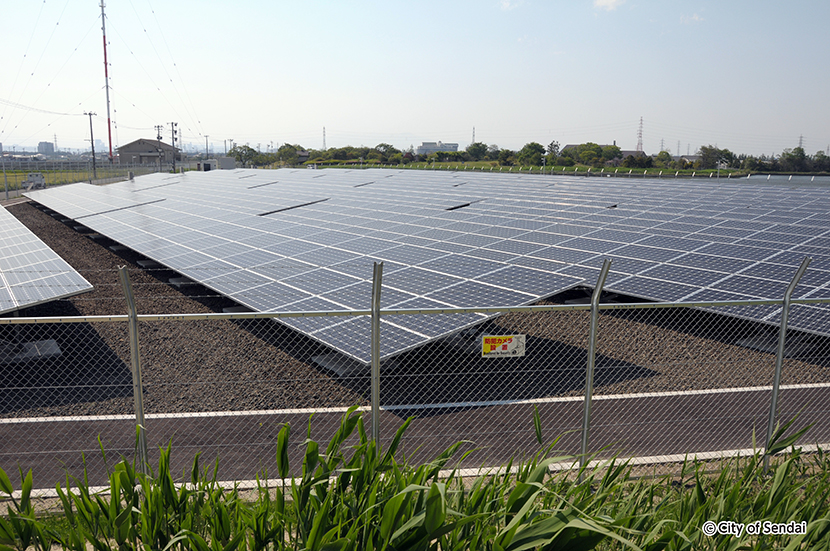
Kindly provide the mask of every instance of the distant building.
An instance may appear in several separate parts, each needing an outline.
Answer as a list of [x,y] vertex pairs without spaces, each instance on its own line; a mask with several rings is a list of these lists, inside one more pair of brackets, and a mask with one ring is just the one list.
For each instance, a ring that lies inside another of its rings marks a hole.
[[170,145],[155,139],[140,139],[133,142],[129,143],[117,148],[120,163],[129,164],[157,164],[161,160],[162,163],[171,163],[174,159],[181,160],[180,150]]
[[38,145],[37,150],[39,154],[50,155],[54,155],[55,151],[53,143],[49,142],[39,142]]
[[422,145],[416,149],[416,155],[425,156],[437,152],[458,152],[458,143],[444,143],[439,141],[437,142],[422,142]]
[[677,161],[681,160],[687,163],[693,164],[697,161],[702,160],[702,155],[683,155],[679,156],[672,156],[673,161]]
[[[621,153],[623,160],[629,156],[638,157],[643,157],[647,155],[643,151],[631,150],[622,150],[621,148]],[[561,149],[560,153],[570,150],[576,149],[580,144],[568,144]],[[612,146],[616,146],[616,141],[612,144],[598,144],[600,148],[604,148]]]
[[[621,156],[606,163],[607,165],[614,166],[619,166],[623,160],[630,156],[635,158],[644,157],[647,155],[642,151],[632,150],[620,150],[620,151]],[[568,144],[561,149],[560,154],[570,150],[574,150],[582,144]],[[613,144],[598,144],[602,149],[610,146],[616,146],[615,140]]]

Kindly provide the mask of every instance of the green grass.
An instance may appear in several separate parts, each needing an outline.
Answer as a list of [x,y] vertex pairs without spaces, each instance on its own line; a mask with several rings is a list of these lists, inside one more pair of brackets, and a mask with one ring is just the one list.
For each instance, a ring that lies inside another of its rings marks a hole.
[[[320,164],[319,168],[395,168],[429,170],[474,171],[510,173],[542,173],[560,175],[571,175],[575,174],[608,175],[612,177],[635,177],[640,176],[670,178],[679,177],[710,177],[717,177],[718,171],[714,169],[682,170],[656,168],[642,169],[616,168],[596,168],[583,165],[546,167],[536,166],[501,166],[495,161],[445,162],[428,163],[424,162],[416,162],[399,165],[384,165],[377,163],[367,163],[361,164],[352,161],[342,164]],[[719,172],[721,178],[746,176],[748,174],[735,169],[723,169]]]
[[[93,177],[92,170],[34,170],[6,170],[5,175],[0,174],[0,192],[7,186],[10,191],[25,188],[29,172],[37,172],[44,175],[46,187],[79,182],[86,182]],[[97,180],[101,180],[120,177],[126,178],[129,171],[133,171],[137,174],[144,174],[152,170],[144,167],[134,168],[123,168],[116,165],[111,167],[107,165],[96,169],[95,175]]]
[[[285,425],[278,436],[274,471],[287,484],[276,487],[259,484],[252,497],[216,481],[216,465],[202,467],[197,454],[188,473],[178,479],[169,471],[171,448],[161,450],[159,463],[148,477],[137,471],[135,465],[122,461],[113,466],[107,493],[90,492],[85,476],[57,485],[62,513],[37,515],[31,500],[32,474],[22,474],[17,498],[9,478],[0,470],[0,493],[7,495],[6,513],[0,517],[0,551],[46,550],[55,545],[75,551],[192,549],[200,551],[267,550],[357,551],[442,550],[523,551],[533,549],[641,549],[645,551],[699,549],[830,549],[830,458],[822,452],[806,455],[791,447],[804,431],[783,438],[789,424],[778,431],[771,452],[790,451],[775,458],[773,470],[765,471],[761,454],[723,462],[713,474],[704,470],[704,463],[684,462],[677,476],[635,477],[631,465],[614,460],[589,469],[551,473],[550,465],[574,458],[555,454],[556,442],[542,447],[539,414],[533,417],[540,448],[537,456],[467,480],[452,468],[464,457],[459,441],[425,465],[410,465],[397,451],[410,420],[406,422],[386,449],[380,449],[367,437],[362,418],[353,408],[342,418],[340,426],[325,448],[308,437],[303,443],[303,462],[291,480],[288,445],[291,428]],[[700,530],[706,520],[739,522],[806,522],[806,535],[775,535],[707,536]]]

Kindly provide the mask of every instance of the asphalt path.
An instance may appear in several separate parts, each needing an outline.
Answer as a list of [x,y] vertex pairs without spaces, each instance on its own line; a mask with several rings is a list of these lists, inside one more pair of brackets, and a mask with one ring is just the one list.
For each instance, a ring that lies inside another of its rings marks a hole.
[[[597,396],[593,402],[588,451],[606,457],[617,453],[625,457],[646,457],[658,462],[687,454],[699,454],[753,448],[753,431],[758,446],[763,441],[768,421],[771,393],[768,388],[655,395]],[[464,440],[462,451],[473,450],[461,467],[499,466],[512,457],[527,457],[540,451],[532,421],[534,408],[539,410],[544,442],[560,437],[554,449],[567,454],[579,453],[584,403],[581,398],[485,405],[457,405],[453,407],[399,407],[381,410],[379,418],[381,440],[388,442],[409,416],[415,417],[406,432],[400,451],[412,462],[426,462],[457,441]],[[197,451],[201,453],[201,464],[213,466],[217,458],[221,480],[252,480],[256,474],[274,476],[277,433],[286,424],[291,425],[290,458],[293,474],[300,472],[304,442],[307,436],[326,444],[341,423],[342,410],[320,411],[311,418],[308,410],[147,416],[146,425],[152,465],[157,463],[160,448],[172,443],[172,471],[186,477]],[[36,488],[52,488],[68,476],[82,477],[85,469],[90,485],[105,485],[107,469],[122,458],[135,459],[135,423],[133,418],[82,418],[0,419],[0,466],[14,479],[18,470],[33,470]],[[800,443],[830,443],[830,385],[782,389],[778,417],[785,422],[798,414],[796,427],[814,424]],[[371,435],[371,413],[362,411],[367,434]]]

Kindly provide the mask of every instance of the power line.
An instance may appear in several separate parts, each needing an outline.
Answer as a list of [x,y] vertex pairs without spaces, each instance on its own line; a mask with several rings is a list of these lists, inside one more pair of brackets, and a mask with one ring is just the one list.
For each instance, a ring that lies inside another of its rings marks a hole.
[[61,116],[84,116],[86,113],[64,113],[52,111],[41,109],[10,101],[6,100],[0,98],[0,103],[16,109],[20,109],[39,113],[46,114]]

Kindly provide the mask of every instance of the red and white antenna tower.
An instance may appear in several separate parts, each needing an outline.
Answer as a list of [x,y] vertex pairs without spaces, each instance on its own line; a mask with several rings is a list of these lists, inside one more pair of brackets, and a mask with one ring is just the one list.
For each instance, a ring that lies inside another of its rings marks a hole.
[[643,119],[641,116],[638,131],[638,135],[637,133],[638,139],[636,149],[637,152],[643,152]]
[[109,92],[108,66],[107,57],[107,45],[105,25],[105,11],[104,13],[105,4],[103,0],[101,0],[102,33],[103,33],[104,60],[105,76],[105,85],[107,105],[107,118],[108,132],[109,150],[108,157],[111,165],[113,161],[111,127],[110,103]]

